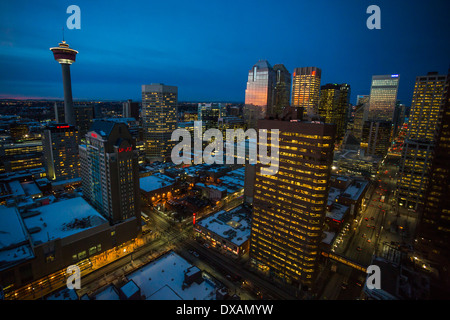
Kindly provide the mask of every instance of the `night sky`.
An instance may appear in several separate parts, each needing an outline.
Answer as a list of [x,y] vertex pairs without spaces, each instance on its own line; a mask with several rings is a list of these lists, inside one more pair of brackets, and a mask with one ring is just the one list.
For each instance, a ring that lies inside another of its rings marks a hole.
[[[180,101],[244,101],[248,70],[260,59],[267,59],[272,65],[283,63],[292,74],[295,67],[315,66],[322,69],[322,83],[349,83],[352,89],[351,102],[355,103],[357,94],[369,94],[372,74],[401,74],[398,99],[410,106],[415,77],[431,71],[446,73],[450,63],[450,18],[450,0],[411,1],[359,0],[273,1],[196,0],[164,1],[83,1],[79,0],[31,1],[2,0],[0,6],[0,98],[63,98],[61,69],[49,49],[62,41],[62,27],[66,28],[65,39],[70,46],[80,52],[75,63],[71,66],[73,99],[122,100],[126,99],[141,100],[141,84],[160,83],[178,86]],[[366,27],[367,7],[373,3],[381,8],[381,30],[370,30]],[[74,4],[81,8],[81,30],[66,30],[67,7]]]

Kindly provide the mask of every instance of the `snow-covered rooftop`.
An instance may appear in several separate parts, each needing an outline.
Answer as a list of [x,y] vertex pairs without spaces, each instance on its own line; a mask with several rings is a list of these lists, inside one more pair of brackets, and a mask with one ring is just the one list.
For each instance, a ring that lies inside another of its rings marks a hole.
[[343,205],[339,203],[333,202],[330,210],[327,210],[326,215],[327,218],[333,219],[338,221],[342,221],[344,218],[345,214],[349,209],[349,207],[345,205]]
[[29,182],[25,182],[21,183],[21,185],[23,189],[28,196],[34,196],[42,194],[42,192],[38,187],[35,182],[31,181],[27,181]]
[[88,203],[81,197],[74,198],[53,203],[48,205],[36,208],[29,212],[23,215],[25,224],[31,235],[31,239],[35,245],[60,238],[64,238],[80,232],[109,222],[102,216]]
[[25,227],[18,211],[15,207],[0,206],[0,270],[8,267],[12,264],[20,262],[34,257]]
[[251,231],[250,219],[244,208],[241,205],[228,212],[223,210],[198,221],[197,224],[212,232],[238,246],[240,246],[249,239]]
[[95,300],[120,300],[120,299],[119,295],[114,286],[115,285],[109,285],[104,288],[104,289],[100,291],[95,294]]
[[127,276],[128,279],[133,281],[141,290],[141,295],[145,296],[147,300],[214,300],[216,296],[215,293],[215,286],[206,280],[199,283],[194,282],[189,286],[183,289],[184,275],[185,271],[193,265],[172,251]]
[[175,180],[172,178],[162,174],[156,173],[150,176],[140,178],[140,189],[146,192],[150,192],[161,188],[169,186],[173,184]]

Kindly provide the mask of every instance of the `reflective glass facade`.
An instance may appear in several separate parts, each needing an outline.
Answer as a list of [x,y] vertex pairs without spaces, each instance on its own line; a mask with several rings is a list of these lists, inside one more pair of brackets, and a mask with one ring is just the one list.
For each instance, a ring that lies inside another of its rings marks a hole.
[[260,60],[249,70],[248,75],[247,87],[245,93],[245,98],[244,117],[250,128],[251,127],[256,127],[256,120],[265,118],[267,111],[272,109],[274,101],[273,92],[275,84],[275,72],[267,60]]
[[397,101],[397,95],[400,76],[398,75],[374,75],[372,78],[372,82],[370,95],[369,120],[374,120],[393,121],[394,117],[394,113]]

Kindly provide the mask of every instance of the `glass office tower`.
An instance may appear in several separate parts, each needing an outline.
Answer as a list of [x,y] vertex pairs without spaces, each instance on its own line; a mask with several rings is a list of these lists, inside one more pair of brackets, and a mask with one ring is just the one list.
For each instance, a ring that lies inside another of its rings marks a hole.
[[303,68],[296,68],[293,74],[291,98],[291,106],[298,108],[303,108],[303,117],[309,116],[318,115],[318,109],[320,93],[321,69],[316,67],[305,67]]
[[244,119],[246,120],[248,127],[256,128],[257,119],[264,119],[266,116],[268,111],[271,112],[274,102],[274,98],[273,94],[276,78],[274,70],[267,60],[260,60],[249,70],[248,75],[247,87],[245,93]]
[[274,91],[274,104],[273,109],[271,113],[274,117],[280,116],[283,110],[290,105],[290,101],[291,83],[292,82],[291,75],[283,64],[276,64],[273,68],[275,72],[276,76],[275,86]]
[[162,84],[142,85],[142,115],[143,135],[147,159],[151,162],[156,161],[166,161],[170,159],[172,149],[175,143],[171,139],[172,132],[177,128],[177,111],[178,89],[176,86],[169,86]]
[[370,94],[369,107],[369,120],[373,120],[376,121],[380,120],[393,122],[395,109],[397,101],[397,95],[400,76],[397,73],[392,75],[374,75],[372,78],[371,90]]

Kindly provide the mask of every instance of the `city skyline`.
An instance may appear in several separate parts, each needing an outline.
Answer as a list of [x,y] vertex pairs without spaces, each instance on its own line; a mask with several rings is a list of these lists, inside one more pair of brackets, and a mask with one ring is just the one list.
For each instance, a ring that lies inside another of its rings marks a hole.
[[[177,315],[217,315],[219,308],[189,306],[188,301],[219,301],[220,309],[240,307],[240,300],[259,301],[242,314],[260,315],[260,307],[288,311],[270,303],[277,300],[301,301],[322,300],[437,300],[450,298],[450,46],[448,41],[450,2],[391,2],[380,0],[371,5],[353,0],[216,2],[206,0],[159,2],[138,0],[129,5],[123,2],[50,1],[42,5],[26,0],[20,4],[0,2],[0,268],[0,300],[119,300],[174,301]],[[175,308],[162,308],[169,315]]]
[[[443,2],[428,4],[413,2],[408,5],[394,4],[382,0],[377,3],[381,9],[381,30],[369,30],[366,26],[368,4],[342,3],[338,5],[329,3],[299,4],[273,2],[234,4],[225,7],[220,3],[213,4],[197,0],[194,4],[175,3],[170,9],[166,4],[138,3],[134,7],[115,4],[102,5],[83,2],[78,3],[81,10],[81,30],[65,30],[65,40],[82,54],[72,72],[73,100],[140,100],[140,85],[147,83],[161,83],[178,86],[180,90],[179,101],[229,101],[244,102],[247,70],[259,60],[266,59],[273,65],[283,63],[291,74],[294,69],[314,65],[322,69],[322,83],[349,83],[352,87],[351,103],[356,102],[356,95],[369,94],[371,76],[378,74],[402,74],[398,97],[403,104],[410,105],[415,77],[430,71],[446,72],[450,49],[448,43],[439,40],[439,31],[449,26],[444,14],[449,5]],[[62,40],[61,28],[66,26],[68,2],[42,4],[27,3],[24,9],[12,3],[1,3],[1,31],[3,40],[0,44],[2,58],[0,68],[6,71],[0,79],[0,98],[63,98],[60,71],[49,57],[48,49]],[[320,12],[319,19],[315,13],[300,19],[296,18],[298,12]],[[321,41],[323,32],[328,33],[327,41]],[[143,19],[126,20],[127,16],[140,17]],[[257,22],[261,19],[268,21],[264,25]],[[272,45],[272,39],[277,39],[277,45]],[[350,47],[341,46],[346,40]],[[326,19],[327,25],[319,24]],[[249,32],[240,33],[241,28]],[[433,24],[426,22],[433,18]],[[128,23],[116,23],[124,20]],[[291,41],[297,38],[303,41]]]

